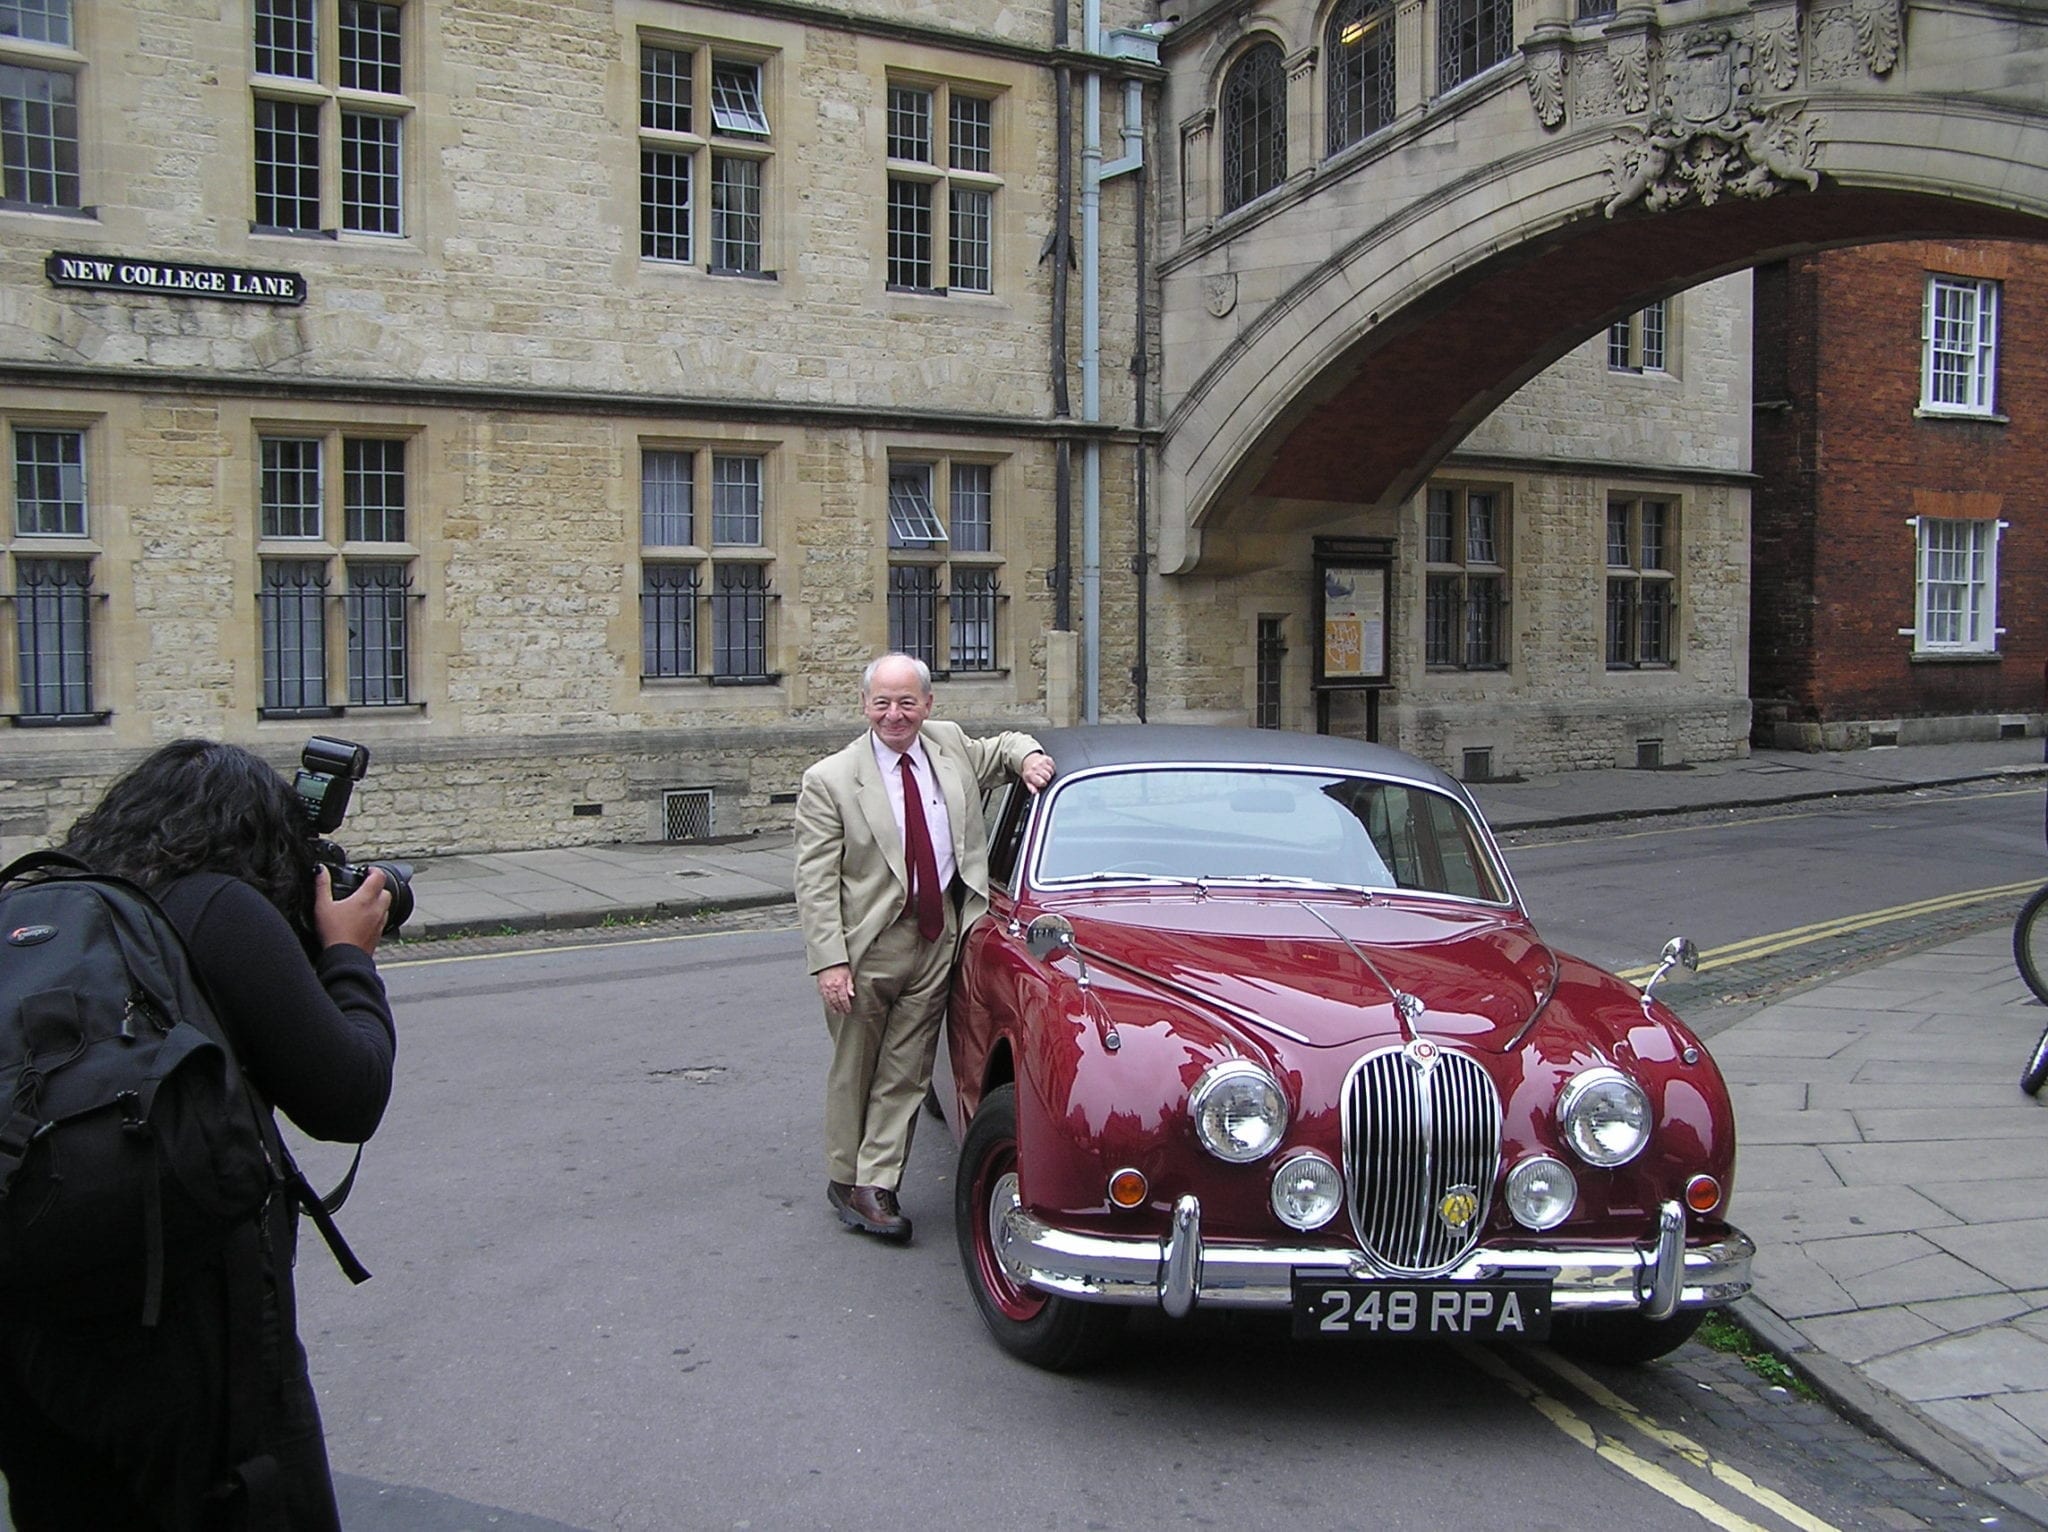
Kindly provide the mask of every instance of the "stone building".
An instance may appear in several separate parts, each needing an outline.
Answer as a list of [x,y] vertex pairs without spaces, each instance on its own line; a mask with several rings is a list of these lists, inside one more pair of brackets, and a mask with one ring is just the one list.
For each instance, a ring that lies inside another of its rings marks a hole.
[[[1338,13],[1278,4],[1212,48],[1201,15],[1168,26],[1144,0],[1106,0],[1094,33],[1061,4],[948,9],[902,0],[609,0],[574,7],[484,0],[27,0],[0,7],[0,408],[16,500],[0,527],[0,854],[40,844],[153,744],[189,732],[243,741],[286,766],[312,732],[363,741],[376,758],[344,839],[386,853],[723,835],[784,826],[800,768],[857,728],[857,669],[891,643],[934,660],[941,713],[974,726],[1146,716],[1372,732],[1470,773],[1707,757],[1744,748],[1746,278],[1694,290],[1617,319],[1491,416],[1406,504],[1253,537],[1197,568],[1159,557],[1161,366],[1179,342],[1168,295],[1220,237],[1258,225],[1266,191],[1321,161],[1328,102],[1357,95],[1360,45]],[[1431,98],[1411,50],[1390,113],[1329,154],[1364,167],[1396,153]],[[1325,617],[1380,642],[1376,688],[1330,687]],[[1520,90],[1512,49],[1494,50],[1464,94]],[[1231,294],[1246,314],[1282,289],[1248,268]],[[1384,572],[1377,617],[1348,585],[1356,571]],[[1300,121],[1275,158],[1274,112]],[[1285,33],[1277,99],[1267,45]]]
[[[311,0],[42,0],[0,7],[7,182],[0,203],[0,415],[18,489],[0,535],[0,850],[15,852],[62,828],[120,766],[188,731],[249,743],[285,765],[310,732],[362,740],[376,758],[347,837],[398,851],[733,833],[785,821],[800,767],[857,728],[858,668],[892,642],[934,661],[945,716],[994,724],[1072,711],[1069,606],[1078,581],[1080,461],[1097,452],[1108,602],[1131,603],[1136,176],[1110,179],[1100,195],[1099,285],[1118,340],[1091,418],[1076,399],[1083,312],[1071,247],[1077,197],[1059,112],[1098,66],[1114,105],[1132,64],[1086,55],[1042,3],[961,17],[907,0],[837,5]],[[1132,0],[1110,0],[1107,24],[1140,20]]]
[[2048,251],[2036,243],[1909,242],[1814,254],[1761,268],[1757,275],[1755,560],[1752,661],[1758,742],[1785,748],[1841,748],[2041,732],[2048,644],[2048,410],[2048,360],[2037,340],[2048,328]]

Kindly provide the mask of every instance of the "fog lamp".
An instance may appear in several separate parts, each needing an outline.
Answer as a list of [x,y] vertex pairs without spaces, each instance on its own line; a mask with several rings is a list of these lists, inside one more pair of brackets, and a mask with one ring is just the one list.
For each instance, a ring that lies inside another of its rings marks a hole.
[[1341,1178],[1333,1164],[1318,1153],[1302,1153],[1290,1157],[1277,1168],[1272,1181],[1271,1204],[1277,1217],[1292,1228],[1305,1231],[1320,1227],[1332,1218],[1341,1204],[1342,1192]]
[[1555,1227],[1570,1215],[1576,1203],[1576,1181],[1569,1167],[1555,1157],[1540,1155],[1521,1161],[1508,1174],[1505,1185],[1506,1197],[1510,1211],[1517,1221],[1531,1230],[1541,1231]]

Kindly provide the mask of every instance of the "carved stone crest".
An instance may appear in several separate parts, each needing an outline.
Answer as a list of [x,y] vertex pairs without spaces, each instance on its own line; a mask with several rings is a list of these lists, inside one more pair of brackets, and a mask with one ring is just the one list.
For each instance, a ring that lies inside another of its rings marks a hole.
[[1202,285],[1206,307],[1211,316],[1221,319],[1233,310],[1237,300],[1237,277],[1232,271],[1205,275],[1202,280]]
[[1749,43],[1723,30],[1693,34],[1668,60],[1659,104],[1644,126],[1626,129],[1609,154],[1614,190],[1604,209],[1609,218],[1638,201],[1653,212],[1690,203],[1711,205],[1725,197],[1761,199],[1796,183],[1816,190],[1814,131],[1817,125],[1789,106],[1759,112],[1752,98]]

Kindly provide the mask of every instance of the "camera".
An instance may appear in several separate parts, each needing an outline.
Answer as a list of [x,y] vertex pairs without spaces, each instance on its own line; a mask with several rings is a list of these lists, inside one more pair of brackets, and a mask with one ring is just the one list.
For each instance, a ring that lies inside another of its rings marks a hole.
[[345,898],[360,888],[371,867],[382,871],[393,896],[385,926],[386,934],[395,933],[414,910],[414,898],[410,886],[412,870],[409,864],[389,861],[351,864],[343,847],[324,837],[338,829],[347,810],[355,783],[366,775],[371,757],[367,746],[315,735],[306,742],[292,787],[307,816],[314,860],[328,869],[330,888],[335,899]]

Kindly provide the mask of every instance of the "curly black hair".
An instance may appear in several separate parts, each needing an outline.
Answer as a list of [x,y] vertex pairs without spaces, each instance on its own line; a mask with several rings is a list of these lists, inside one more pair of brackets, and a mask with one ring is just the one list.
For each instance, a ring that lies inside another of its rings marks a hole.
[[202,870],[238,877],[263,893],[306,942],[313,940],[312,901],[315,868],[307,815],[294,791],[271,765],[241,746],[198,739],[181,739],[159,748],[115,782],[97,805],[74,823],[62,848],[95,870],[122,876],[154,892],[177,877]]

